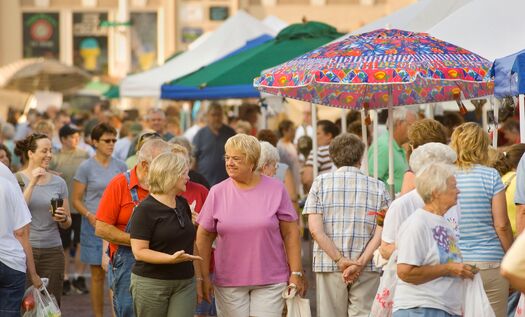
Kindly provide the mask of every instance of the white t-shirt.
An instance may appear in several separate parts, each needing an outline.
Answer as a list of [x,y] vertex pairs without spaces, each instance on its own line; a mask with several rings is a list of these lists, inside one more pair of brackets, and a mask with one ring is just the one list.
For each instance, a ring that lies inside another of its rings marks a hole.
[[[385,217],[382,235],[382,240],[387,243],[395,243],[398,237],[399,229],[405,220],[416,210],[420,208],[423,208],[424,204],[423,200],[415,189],[394,200],[390,206]],[[456,238],[459,239],[459,209],[457,205],[450,208],[447,212],[444,217],[450,223],[456,234]]]
[[[416,266],[445,264],[450,262],[461,263],[462,259],[461,253],[457,245],[457,240],[453,229],[444,217],[436,215],[422,209],[417,209],[401,226],[397,242],[398,258],[396,262]],[[443,310],[453,315],[462,315],[463,284],[461,278],[449,277],[441,277],[419,285],[407,283],[398,278],[394,301],[394,311],[401,309],[408,309],[417,307],[432,308]]]
[[0,176],[0,262],[12,269],[25,273],[26,271],[26,257],[22,246],[18,240],[14,237],[14,231],[19,229],[31,222],[31,215],[25,202],[22,193],[18,184],[14,184],[10,178]]

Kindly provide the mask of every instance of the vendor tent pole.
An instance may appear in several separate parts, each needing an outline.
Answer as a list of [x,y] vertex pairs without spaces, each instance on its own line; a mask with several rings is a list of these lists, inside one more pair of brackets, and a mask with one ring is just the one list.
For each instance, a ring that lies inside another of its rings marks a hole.
[[341,131],[342,133],[346,133],[347,131],[347,124],[346,111],[345,109],[341,109],[341,124],[342,128]]
[[482,127],[484,131],[488,131],[488,118],[487,114],[488,108],[488,103],[485,103],[482,107]]
[[312,127],[313,131],[312,140],[313,171],[313,178],[315,179],[318,175],[318,147],[316,134],[317,128],[317,108],[315,104],[311,103],[310,104],[311,108],[312,120]]
[[362,137],[365,147],[363,154],[364,159],[362,159],[362,163],[361,170],[364,171],[367,176],[368,174],[368,162],[367,158],[368,150],[368,128],[366,124],[365,111],[364,109],[361,109],[361,119]]
[[378,178],[378,114],[377,110],[372,110],[373,114],[374,114],[373,125],[373,139],[374,137],[373,144],[373,164],[374,178]]
[[494,130],[492,134],[492,146],[497,149],[498,141],[498,131],[499,111],[499,100],[494,98],[490,98],[490,101],[493,105]]
[[394,177],[394,164],[393,141],[394,143],[393,136],[394,124],[393,111],[392,100],[392,96],[390,93],[390,99],[388,107],[388,132],[389,136],[388,151],[388,181],[387,181],[390,193],[392,200],[395,196]]
[[520,110],[520,141],[521,143],[525,143],[525,96],[524,94],[520,94],[519,98]]
[[268,108],[267,104],[263,103],[261,103],[261,107],[262,125],[262,129],[267,129],[268,125]]

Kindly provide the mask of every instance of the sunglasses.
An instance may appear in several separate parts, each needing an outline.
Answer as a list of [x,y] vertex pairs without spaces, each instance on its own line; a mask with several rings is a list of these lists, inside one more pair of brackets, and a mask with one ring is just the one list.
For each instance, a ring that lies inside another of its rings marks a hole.
[[174,211],[177,216],[178,221],[181,228],[184,229],[185,227],[185,221],[183,216],[180,211],[176,208],[174,208]]
[[161,135],[159,133],[155,132],[147,132],[149,133],[145,133],[140,136],[138,141],[139,143],[145,140],[147,140],[153,138],[161,138]]
[[117,139],[100,139],[99,141],[106,143],[106,144],[115,143],[117,142]]

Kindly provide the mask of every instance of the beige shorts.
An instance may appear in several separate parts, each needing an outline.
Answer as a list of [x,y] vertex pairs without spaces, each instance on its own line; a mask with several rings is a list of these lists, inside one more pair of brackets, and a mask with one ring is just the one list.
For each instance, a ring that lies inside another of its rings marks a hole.
[[287,286],[287,282],[269,285],[237,287],[214,287],[216,305],[218,317],[281,317],[284,306],[284,301],[282,297],[282,293]]

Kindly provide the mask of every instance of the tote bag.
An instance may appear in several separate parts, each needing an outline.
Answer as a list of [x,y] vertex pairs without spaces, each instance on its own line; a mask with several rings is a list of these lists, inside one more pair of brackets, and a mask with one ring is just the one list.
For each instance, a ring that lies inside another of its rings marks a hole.
[[287,309],[287,317],[311,317],[310,303],[308,299],[303,298],[296,294],[296,287],[294,284],[290,284],[283,292],[282,296],[285,300]]

